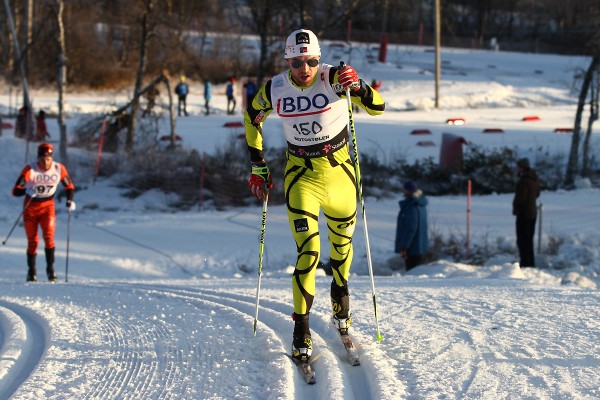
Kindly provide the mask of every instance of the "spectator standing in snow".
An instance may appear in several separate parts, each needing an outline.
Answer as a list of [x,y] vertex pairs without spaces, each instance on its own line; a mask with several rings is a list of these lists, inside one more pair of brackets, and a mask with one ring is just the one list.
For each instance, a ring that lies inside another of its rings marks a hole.
[[182,75],[178,84],[175,88],[175,92],[178,97],[178,116],[182,116],[182,112],[186,116],[188,116],[187,109],[186,99],[189,92],[189,86],[186,82],[186,76]]
[[204,85],[204,89],[205,109],[205,115],[209,115],[210,111],[209,104],[211,100],[212,92],[212,85],[210,81],[206,80]]
[[517,174],[519,178],[517,183],[512,205],[513,207],[513,215],[516,216],[516,227],[517,245],[520,257],[520,267],[535,267],[533,240],[534,238],[537,213],[537,208],[536,201],[540,194],[540,185],[538,177],[534,170],[530,168],[530,164],[528,158],[522,158],[517,161]]
[[37,156],[37,162],[25,166],[18,178],[12,191],[13,196],[26,196],[23,203],[24,209],[24,226],[27,237],[27,259],[28,271],[26,280],[30,282],[36,282],[36,258],[38,242],[38,226],[41,227],[45,244],[46,270],[49,281],[56,281],[56,275],[54,269],[55,245],[54,239],[56,220],[54,197],[59,183],[64,186],[67,200],[66,205],[69,211],[74,211],[76,207],[74,200],[74,186],[64,165],[53,161],[53,146],[48,143],[43,143],[38,146]]
[[45,119],[46,113],[42,110],[41,109],[36,117],[36,133],[34,141],[45,141],[48,136],[49,139],[50,135],[48,132],[46,123]]
[[423,263],[424,257],[428,250],[428,232],[427,209],[428,201],[426,197],[413,181],[407,181],[403,186],[403,193],[404,199],[399,202],[400,210],[397,219],[397,226],[395,244],[395,252],[400,254],[405,261],[407,271]]
[[309,326],[309,315],[315,294],[315,273],[321,256],[318,217],[322,208],[328,225],[329,261],[333,274],[330,293],[335,326],[341,335],[347,335],[351,320],[348,280],[353,256],[352,237],[356,224],[357,209],[355,172],[349,152],[348,111],[346,88],[350,90],[352,102],[358,105],[370,115],[378,115],[384,112],[385,104],[380,95],[359,78],[355,69],[349,66],[341,67],[320,63],[321,52],[317,37],[312,31],[303,29],[292,32],[287,39],[284,56],[288,69],[270,79],[259,90],[245,112],[244,120],[251,165],[251,175],[248,183],[251,191],[258,199],[263,199],[266,191],[273,187],[273,181],[263,153],[263,122],[273,110],[282,118],[283,130],[287,143],[286,164],[283,183],[290,227],[297,251],[297,258],[292,280],[294,330],[292,345],[292,357],[300,362],[308,362],[312,353],[312,344]]
[[231,77],[226,87],[227,105],[227,113],[231,115],[232,114],[234,114],[235,110],[236,103],[235,94],[235,87],[236,79],[235,77]]

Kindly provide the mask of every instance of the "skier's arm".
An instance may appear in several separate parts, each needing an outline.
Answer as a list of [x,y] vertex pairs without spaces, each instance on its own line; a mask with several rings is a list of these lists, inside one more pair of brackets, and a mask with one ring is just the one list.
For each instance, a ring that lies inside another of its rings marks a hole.
[[64,188],[67,200],[67,204],[73,200],[75,188],[66,168],[63,164],[61,170],[61,182]]
[[244,115],[244,120],[248,149],[250,153],[251,162],[256,163],[264,162],[262,128],[262,121],[271,113],[272,109],[270,92],[271,84],[271,79],[266,84],[262,86],[254,98],[251,104],[247,108]]
[[26,193],[26,182],[27,182],[30,169],[31,169],[29,165],[24,168],[16,181],[12,191],[12,195],[16,197],[20,197],[25,195]]
[[[361,79],[358,79],[359,85],[358,89],[349,91],[351,92],[351,102],[364,110],[370,115],[379,115],[383,113],[385,109],[385,102],[379,92],[373,89]],[[334,67],[330,69],[329,82],[335,87],[341,88],[342,86],[339,80],[339,74],[341,71],[341,67]],[[338,89],[338,94],[342,97],[346,97],[346,91]]]

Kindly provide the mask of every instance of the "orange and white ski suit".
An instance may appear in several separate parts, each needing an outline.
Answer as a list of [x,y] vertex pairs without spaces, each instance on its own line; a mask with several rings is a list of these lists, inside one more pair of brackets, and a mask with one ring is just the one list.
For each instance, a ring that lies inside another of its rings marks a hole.
[[64,165],[53,161],[46,171],[36,162],[25,166],[16,182],[12,192],[14,196],[25,196],[23,205],[24,209],[24,226],[28,241],[27,253],[36,254],[39,240],[38,233],[38,226],[41,226],[45,247],[49,249],[55,247],[54,238],[56,219],[54,197],[59,183],[63,184],[68,202],[72,201],[75,188]]

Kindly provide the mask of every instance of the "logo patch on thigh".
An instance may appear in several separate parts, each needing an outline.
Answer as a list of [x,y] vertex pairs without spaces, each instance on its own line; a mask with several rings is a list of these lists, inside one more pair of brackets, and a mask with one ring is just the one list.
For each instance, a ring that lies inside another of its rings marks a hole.
[[294,225],[296,233],[297,232],[304,232],[308,231],[308,222],[306,218],[301,218],[303,219],[298,219],[294,220]]

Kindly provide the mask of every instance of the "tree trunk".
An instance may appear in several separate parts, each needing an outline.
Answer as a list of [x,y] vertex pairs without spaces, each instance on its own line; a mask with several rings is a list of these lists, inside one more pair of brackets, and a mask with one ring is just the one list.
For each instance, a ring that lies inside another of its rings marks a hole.
[[271,27],[270,23],[273,10],[273,6],[271,0],[267,0],[266,2],[253,5],[249,3],[253,19],[254,27],[260,38],[260,53],[257,74],[257,85],[261,86],[265,75],[267,63],[270,61],[268,58],[269,39],[271,31]]
[[[23,58],[23,65],[25,70],[25,74],[29,82],[30,74],[30,61],[31,51],[32,37],[33,15],[33,0],[25,0],[25,16],[26,20],[25,25],[25,48],[21,55]],[[24,103],[26,104],[25,98]]]
[[599,118],[599,100],[600,80],[598,67],[596,68],[593,79],[594,83],[591,87],[590,112],[587,130],[583,145],[583,153],[582,176],[589,177],[589,163],[590,143],[592,132],[593,123]]
[[8,0],[4,0],[5,9],[14,42],[15,50],[20,69],[23,89],[23,105],[25,112],[25,138],[27,142],[25,154],[25,161],[27,164],[29,157],[29,142],[32,138],[33,134],[33,115],[29,92],[27,76],[23,63],[20,47],[17,39],[18,37],[10,6]]
[[579,149],[581,137],[581,123],[583,111],[584,110],[587,96],[593,75],[594,70],[597,68],[600,60],[598,56],[594,56],[585,74],[580,93],[578,103],[574,125],[570,152],[565,179],[565,186],[571,186],[574,182],[575,176],[578,172],[578,165]]
[[147,0],[146,5],[146,9],[142,18],[142,32],[140,46],[140,51],[138,67],[131,108],[131,116],[129,128],[127,132],[125,147],[125,152],[130,153],[133,148],[133,145],[136,127],[137,112],[139,108],[139,98],[142,86],[143,77],[146,67],[146,61],[148,41],[150,34],[149,21],[154,8],[154,0]]
[[62,163],[67,164],[68,162],[67,145],[67,132],[64,108],[64,94],[66,90],[67,81],[66,64],[66,53],[65,36],[63,20],[64,0],[57,0],[57,6],[58,38],[59,45],[58,64],[58,121],[60,136],[60,155]]
[[162,81],[164,82],[168,96],[169,102],[170,123],[171,137],[171,148],[175,149],[176,145],[176,137],[177,139],[175,117],[173,97],[172,94],[169,77],[167,74],[163,73],[162,77]]

